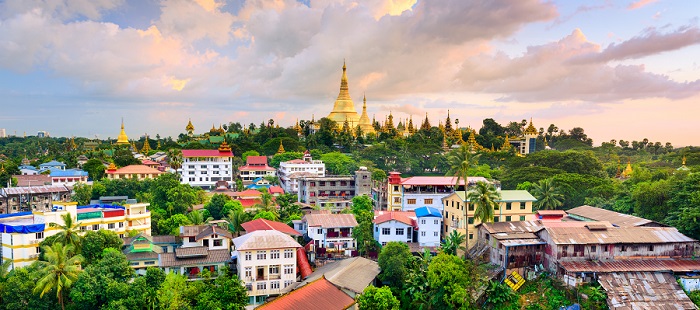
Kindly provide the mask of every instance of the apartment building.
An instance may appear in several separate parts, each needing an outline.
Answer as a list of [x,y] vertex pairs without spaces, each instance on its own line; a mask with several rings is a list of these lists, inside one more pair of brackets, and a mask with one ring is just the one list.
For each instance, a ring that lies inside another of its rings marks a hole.
[[[454,192],[455,188],[459,191],[464,189],[464,180],[460,180],[459,185],[455,186],[457,183],[455,177],[441,176],[417,176],[404,178],[397,172],[390,172],[387,182],[387,202],[389,210],[398,211],[411,211],[419,207],[425,206],[435,208],[441,211],[443,210],[443,205],[441,199]],[[469,186],[472,186],[478,182],[494,183],[482,177],[469,177]],[[500,189],[500,183],[493,184]]]
[[257,230],[233,239],[234,248],[233,255],[238,277],[244,282],[249,296],[249,304],[262,304],[269,296],[280,295],[283,289],[297,282],[297,249],[303,247],[290,236],[275,230]]
[[318,206],[322,208],[329,208],[334,211],[339,211],[351,205],[353,197],[361,195],[371,195],[371,172],[365,167],[361,167],[354,175],[342,176],[309,177],[303,176],[299,178],[299,185],[298,202],[305,203]]
[[181,183],[204,188],[211,189],[215,187],[216,182],[221,181],[225,181],[232,185],[232,163],[233,155],[228,145],[224,140],[217,150],[182,150],[182,166],[179,170]]
[[[467,200],[463,191],[457,191],[447,196],[442,199],[443,207],[443,233],[446,235],[455,230],[463,234],[467,234],[467,227],[469,232],[467,236],[469,247],[473,246],[476,242],[476,231],[475,226],[481,222],[474,219],[474,213],[475,207]],[[499,190],[502,199],[497,200],[498,205],[494,210],[494,222],[507,222],[524,221],[534,219],[532,204],[536,199],[528,192],[524,190]]]
[[279,176],[281,185],[285,192],[290,193],[299,193],[299,177],[325,177],[326,173],[325,164],[320,160],[313,160],[311,155],[308,150],[305,151],[302,159],[296,159],[285,162],[281,162],[278,174]]
[[9,260],[13,261],[12,268],[26,266],[37,260],[39,251],[38,244],[47,237],[57,234],[60,229],[50,227],[50,223],[64,224],[62,216],[67,213],[77,220],[81,232],[104,229],[113,231],[123,238],[128,231],[136,230],[149,235],[151,231],[150,213],[146,208],[148,203],[133,203],[128,203],[123,206],[103,205],[79,206],[74,203],[55,204],[51,212],[24,212],[0,215],[0,244],[2,244],[2,254],[3,260]]
[[71,196],[71,190],[64,185],[45,185],[37,186],[34,185],[25,187],[16,187],[0,188],[0,212],[7,214],[21,212],[44,212],[51,211],[54,202],[66,202],[70,200]]
[[[355,218],[354,214],[343,214],[315,213],[305,215],[302,219],[302,225],[308,236],[313,242],[317,254],[322,254],[328,252],[344,253],[345,255],[350,256],[352,250],[356,250],[356,241],[352,235],[352,231],[358,224]],[[318,249],[323,249],[320,253]]]
[[275,177],[277,176],[277,172],[275,168],[268,166],[268,161],[266,156],[248,156],[246,159],[246,165],[242,166],[238,168],[240,177],[244,185],[252,184],[255,179],[266,176]]

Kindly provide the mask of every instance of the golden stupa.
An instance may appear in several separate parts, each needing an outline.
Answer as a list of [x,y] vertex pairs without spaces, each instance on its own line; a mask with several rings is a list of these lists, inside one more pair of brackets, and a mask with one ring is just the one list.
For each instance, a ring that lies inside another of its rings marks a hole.
[[128,137],[125,132],[124,129],[124,125],[123,120],[122,118],[121,129],[121,130],[116,143],[118,145],[129,145],[130,143]]
[[368,117],[366,103],[366,96],[363,96],[363,106],[362,113],[359,119],[359,125],[361,129],[361,132],[364,134],[374,133],[375,131],[374,127],[373,127],[372,123]]
[[359,123],[360,117],[357,112],[349,93],[345,62],[342,68],[343,71],[341,79],[340,92],[334,104],[334,107],[332,111],[328,116],[328,118],[336,122],[337,125],[343,124],[347,120],[351,128],[355,128]]

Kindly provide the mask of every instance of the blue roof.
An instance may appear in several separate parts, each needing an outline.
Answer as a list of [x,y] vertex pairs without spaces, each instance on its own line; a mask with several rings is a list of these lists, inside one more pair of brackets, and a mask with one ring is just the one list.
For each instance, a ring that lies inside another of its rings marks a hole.
[[39,170],[35,167],[30,165],[22,165],[17,168],[21,170],[23,169],[37,171]]
[[435,217],[442,218],[442,214],[441,213],[438,209],[430,207],[424,206],[425,207],[420,207],[415,209],[414,211],[417,217]]
[[40,167],[52,167],[59,166],[63,167],[67,166],[64,163],[56,161],[57,160],[52,160],[52,161],[45,163],[40,164]]
[[88,172],[81,170],[74,169],[71,169],[67,170],[52,170],[50,174],[51,177],[73,177],[84,176],[88,176]]

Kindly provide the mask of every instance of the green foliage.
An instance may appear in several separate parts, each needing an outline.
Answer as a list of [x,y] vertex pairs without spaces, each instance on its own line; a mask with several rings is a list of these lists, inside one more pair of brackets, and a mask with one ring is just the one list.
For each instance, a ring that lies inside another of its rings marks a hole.
[[84,183],[77,183],[73,188],[74,193],[72,196],[72,200],[78,203],[78,205],[88,205],[92,197],[92,186]]
[[124,167],[130,165],[135,165],[140,164],[140,161],[134,157],[131,151],[128,147],[119,147],[114,150],[114,154],[112,158],[116,166],[120,167]]
[[[302,159],[303,157],[303,153],[301,152],[289,152],[289,151],[281,154],[277,154],[273,155],[271,159],[269,160],[269,164],[270,166],[275,168],[279,168],[281,162],[284,162],[289,161],[295,159]],[[285,147],[286,149],[286,145],[285,143]]]
[[37,264],[41,268],[39,272],[40,278],[36,283],[34,289],[34,293],[39,293],[41,298],[47,293],[55,290],[57,299],[62,309],[65,309],[64,296],[66,292],[76,280],[81,272],[80,264],[83,260],[82,255],[72,255],[74,251],[73,245],[64,245],[60,243],[56,243],[52,246],[43,248],[45,261],[38,261]]
[[87,172],[90,179],[94,181],[99,181],[104,177],[105,173],[105,167],[101,160],[95,158],[91,158],[83,165],[82,169]]
[[668,210],[666,204],[670,197],[670,193],[672,186],[670,180],[661,180],[657,181],[642,182],[637,184],[631,192],[631,197],[634,204],[634,210],[637,215],[644,218],[656,221],[662,221],[666,217]]
[[356,162],[350,157],[346,155],[339,152],[330,152],[322,155],[320,159],[325,163],[328,174],[337,175],[349,175],[356,171],[358,167]]
[[221,219],[225,214],[224,206],[231,200],[229,196],[222,194],[216,194],[211,197],[209,202],[205,205],[205,209],[209,211],[210,216],[217,220]]
[[158,234],[164,234],[178,236],[179,234],[179,227],[185,225],[190,225],[191,223],[188,217],[182,214],[176,214],[171,217],[163,220],[158,221],[157,227],[158,229]]
[[513,310],[520,309],[520,306],[518,302],[518,295],[509,287],[503,283],[491,281],[488,286],[486,293],[486,302],[487,308],[491,309],[508,310]]
[[103,257],[104,249],[109,248],[120,250],[123,242],[115,232],[102,229],[97,231],[88,231],[83,237],[81,254],[85,259],[85,264],[89,265]]
[[257,212],[253,219],[260,219],[260,218],[272,221],[276,221],[277,220],[277,216],[272,212],[268,211],[260,211],[258,212]]
[[382,249],[378,257],[378,263],[381,270],[379,277],[381,281],[393,287],[400,288],[402,287],[411,267],[413,263],[413,259],[408,245],[402,242],[388,242]]
[[359,252],[362,253],[366,253],[375,249],[378,248],[378,244],[373,235],[373,224],[374,214],[372,210],[372,203],[370,197],[362,195],[364,196],[356,196],[353,198],[352,211],[359,225],[355,227],[352,232],[353,236],[357,243]]
[[31,265],[23,268],[14,268],[2,285],[2,289],[0,292],[0,309],[5,310],[27,310],[42,309],[51,310],[55,309],[58,302],[55,294],[46,294],[43,296],[34,293],[35,286],[42,276],[39,264],[37,261]]
[[496,190],[495,186],[493,184],[484,182],[478,182],[471,191],[467,195],[470,204],[474,206],[474,219],[483,222],[493,222],[494,211],[498,206],[498,202],[501,198],[500,192]]
[[531,188],[531,192],[537,200],[534,205],[537,210],[555,210],[563,204],[563,200],[564,196],[559,190],[553,180],[554,179],[543,179],[537,183],[533,184]]
[[242,153],[241,157],[244,162],[246,161],[248,156],[260,156],[260,154],[258,151],[254,150],[249,150]]
[[427,271],[427,277],[429,289],[429,302],[434,309],[469,309],[472,305],[473,301],[471,295],[473,288],[473,277],[471,267],[464,261],[457,256],[441,253],[432,259]]
[[464,251],[465,247],[461,245],[466,242],[466,235],[462,234],[455,230],[454,230],[444,238],[442,243],[440,247],[441,252],[451,255],[457,255],[457,250],[460,249]]
[[400,305],[399,301],[392,293],[389,287],[384,287],[378,288],[371,285],[364,289],[362,294],[357,297],[357,302],[359,309],[366,310],[398,310]]

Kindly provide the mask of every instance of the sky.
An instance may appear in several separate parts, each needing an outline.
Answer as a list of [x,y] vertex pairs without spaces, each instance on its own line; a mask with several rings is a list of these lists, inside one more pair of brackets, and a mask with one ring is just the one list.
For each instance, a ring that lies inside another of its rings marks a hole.
[[698,145],[700,105],[700,1],[643,0],[591,1],[485,0],[121,0],[0,0],[0,128],[17,135],[48,131],[53,136],[116,137],[123,117],[127,135],[135,139],[144,134],[176,137],[191,119],[198,133],[227,122],[258,123],[272,119],[283,127],[293,125],[296,120],[328,116],[338,93],[343,62],[347,63],[350,93],[359,112],[366,94],[368,114],[382,120],[391,112],[396,122],[411,117],[418,123],[427,115],[434,125],[448,114],[461,125],[479,128],[484,118],[492,118],[502,124],[531,118],[538,129],[553,124],[564,130],[582,126],[596,144],[613,139],[671,142],[675,146]]

